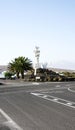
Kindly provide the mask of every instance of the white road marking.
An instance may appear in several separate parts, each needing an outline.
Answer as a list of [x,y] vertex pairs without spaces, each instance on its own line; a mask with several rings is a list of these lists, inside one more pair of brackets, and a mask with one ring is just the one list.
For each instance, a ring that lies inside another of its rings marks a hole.
[[61,87],[60,85],[56,85],[56,88]]
[[47,95],[44,95],[43,98],[47,98]]
[[55,101],[58,101],[58,99],[56,98],[52,99]]
[[70,89],[72,88],[68,88],[68,91],[75,93],[75,91],[73,90]]
[[[31,93],[32,95],[38,96],[41,95],[40,93]],[[42,94],[43,95],[43,94]]]
[[48,88],[37,90],[39,89],[33,90],[29,90],[25,92],[30,92],[34,93],[38,92],[47,93],[53,90],[53,91],[56,90],[60,90],[67,89],[67,87],[62,87],[64,88]]
[[70,102],[68,103],[66,104],[68,105],[72,105],[72,103]]
[[35,94],[37,93],[31,93],[31,94],[44,99],[47,100],[61,104],[65,106],[67,106],[75,109],[75,102],[73,102],[63,99],[56,97],[52,96],[39,93]]
[[3,123],[6,124],[10,126],[10,125],[14,127],[12,128],[15,128],[17,130],[24,130],[12,120],[2,109],[0,109],[0,113],[7,119],[7,121]]
[[39,85],[41,83],[34,82],[31,84],[35,85]]

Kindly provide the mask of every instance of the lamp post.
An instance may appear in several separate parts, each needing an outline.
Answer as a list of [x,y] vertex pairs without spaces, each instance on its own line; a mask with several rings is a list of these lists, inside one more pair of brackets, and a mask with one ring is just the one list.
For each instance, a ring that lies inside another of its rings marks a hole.
[[36,71],[38,67],[39,69],[39,62],[40,52],[39,47],[36,46],[34,51],[35,55],[35,64],[34,71],[35,69],[34,74],[36,77]]

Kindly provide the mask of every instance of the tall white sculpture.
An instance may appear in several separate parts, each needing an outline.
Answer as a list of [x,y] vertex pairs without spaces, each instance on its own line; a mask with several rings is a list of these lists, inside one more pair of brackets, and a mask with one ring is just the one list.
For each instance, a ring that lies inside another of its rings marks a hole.
[[38,67],[39,69],[39,62],[40,52],[39,47],[36,46],[34,51],[35,55],[35,68],[34,66],[35,70],[34,75],[36,75],[36,71]]

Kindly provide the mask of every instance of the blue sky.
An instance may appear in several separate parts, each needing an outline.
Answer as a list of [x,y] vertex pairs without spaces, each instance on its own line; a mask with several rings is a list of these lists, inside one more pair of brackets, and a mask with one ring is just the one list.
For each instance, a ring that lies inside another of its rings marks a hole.
[[7,64],[13,59],[16,57],[20,56],[24,56],[29,58],[30,59],[34,62],[34,53],[33,51],[36,45],[40,47],[40,62],[47,62],[50,67],[64,68],[69,69],[74,69],[75,71],[75,0],[0,0],[0,64]]

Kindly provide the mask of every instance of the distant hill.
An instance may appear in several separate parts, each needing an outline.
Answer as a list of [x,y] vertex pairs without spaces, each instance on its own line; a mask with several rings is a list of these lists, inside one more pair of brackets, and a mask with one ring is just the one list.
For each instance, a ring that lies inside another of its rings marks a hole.
[[0,65],[0,73],[4,71],[7,71],[7,65]]
[[54,68],[48,68],[51,70],[57,72],[75,72],[75,70],[67,69]]
[[[75,70],[66,69],[54,68],[50,68],[48,69],[56,72],[75,72]],[[7,71],[8,69],[7,65],[0,65],[0,73],[4,71]]]

